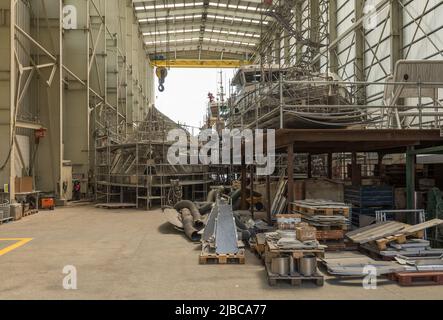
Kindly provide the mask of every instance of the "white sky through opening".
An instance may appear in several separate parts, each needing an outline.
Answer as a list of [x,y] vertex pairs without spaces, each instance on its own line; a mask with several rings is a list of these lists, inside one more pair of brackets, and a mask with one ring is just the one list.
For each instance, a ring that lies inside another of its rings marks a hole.
[[220,80],[220,72],[223,72],[223,84],[226,97],[229,93],[229,84],[234,74],[235,69],[191,69],[171,68],[168,73],[165,83],[165,91],[162,93],[158,91],[158,79],[156,78],[155,92],[156,100],[156,106],[160,111],[173,120],[180,123],[199,128],[202,126],[209,102],[208,93],[210,92],[217,98],[218,89]]

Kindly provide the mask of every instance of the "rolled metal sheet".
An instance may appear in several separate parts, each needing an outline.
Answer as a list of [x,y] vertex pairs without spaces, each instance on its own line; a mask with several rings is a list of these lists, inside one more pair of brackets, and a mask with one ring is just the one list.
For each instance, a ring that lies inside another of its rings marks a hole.
[[299,260],[299,273],[306,277],[309,277],[315,275],[317,271],[317,257],[314,255],[306,255],[306,256],[300,259]]
[[290,264],[289,257],[280,257],[278,258],[273,258],[271,262],[271,271],[273,274],[277,274],[281,276],[286,276],[290,274]]

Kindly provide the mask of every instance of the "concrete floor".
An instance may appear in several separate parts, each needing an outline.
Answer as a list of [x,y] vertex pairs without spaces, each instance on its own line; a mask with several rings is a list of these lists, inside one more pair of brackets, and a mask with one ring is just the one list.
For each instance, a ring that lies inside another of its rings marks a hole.
[[[207,266],[198,264],[199,246],[191,243],[165,223],[161,211],[147,212],[127,210],[110,211],[86,206],[58,209],[54,212],[43,212],[16,222],[0,226],[0,238],[34,238],[30,242],[0,257],[0,299],[185,299],[388,299],[443,299],[443,287],[424,287],[402,288],[391,282],[380,284],[377,290],[364,290],[359,282],[345,285],[327,281],[323,289],[307,284],[300,288],[294,288],[284,284],[276,288],[268,287],[264,268],[255,256],[247,252],[247,265],[213,265]],[[74,265],[78,272],[78,291],[63,290],[63,268],[67,265]],[[0,250],[13,242],[0,241]]]

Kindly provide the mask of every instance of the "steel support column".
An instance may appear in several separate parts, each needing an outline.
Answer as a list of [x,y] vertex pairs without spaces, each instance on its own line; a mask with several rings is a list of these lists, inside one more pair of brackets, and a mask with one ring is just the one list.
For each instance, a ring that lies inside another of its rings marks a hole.
[[0,126],[0,137],[2,137],[2,142],[0,145],[0,189],[3,189],[4,184],[9,186],[9,200],[13,200],[15,196],[15,187],[14,180],[15,176],[14,163],[14,157],[15,153],[14,148],[14,123],[16,106],[14,100],[16,89],[16,70],[14,46],[15,39],[14,35],[15,15],[15,1],[3,1],[0,5],[0,13],[3,17],[3,24],[0,24],[0,35],[4,36],[4,41],[0,41],[0,52],[7,54],[1,55],[0,64],[0,95],[2,98],[0,101],[0,119],[2,119]]
[[[329,36],[328,43],[330,43],[336,41],[337,37],[337,1],[329,1],[329,10],[328,14],[329,18]],[[329,48],[329,68],[330,72],[337,74],[338,74],[338,64],[339,66],[337,54],[335,48]]]
[[290,144],[287,149],[288,157],[287,155],[288,186],[288,211],[292,213],[292,204],[294,200],[294,145]]
[[307,174],[309,180],[310,179],[312,178],[312,155],[310,154],[308,154],[307,167],[307,172],[308,170]]
[[[310,0],[310,41],[315,44],[321,43],[320,42],[320,4],[319,0]],[[320,60],[316,61],[312,61],[312,66],[315,71],[320,71],[321,61]],[[321,49],[317,48],[312,52],[312,59],[318,55]]]
[[328,153],[327,161],[328,163],[328,168],[327,172],[328,176],[328,179],[333,179],[333,155],[332,153]]
[[351,168],[351,176],[352,184],[353,186],[357,186],[361,185],[361,171],[357,161],[358,160],[356,151],[352,153]]
[[[302,33],[303,31],[303,5],[302,1],[297,1],[296,5],[295,6],[295,28],[297,33]],[[299,63],[302,58],[303,54],[303,46],[301,42],[297,41],[296,42],[296,63]]]
[[402,34],[403,26],[403,15],[402,8],[397,0],[390,0],[390,11],[391,33],[391,39],[390,43],[391,51],[390,57],[391,61],[391,71],[393,75],[396,63],[403,58],[403,38]]
[[267,221],[269,226],[272,226],[273,222],[272,221],[272,215],[271,208],[272,204],[271,197],[270,178],[270,177],[268,174],[266,177],[266,195],[267,203],[266,207],[267,217]]
[[[365,49],[365,39],[364,41],[365,34],[365,30],[362,24],[355,29],[355,55],[354,72],[356,81],[365,81],[366,78],[364,69],[365,63],[364,59]],[[363,17],[364,1],[358,0],[354,0],[355,8],[355,21],[359,21]],[[356,96],[358,104],[365,105],[365,90],[366,90],[365,86],[357,86],[357,92]]]
[[411,210],[415,208],[415,201],[416,173],[416,156],[414,152],[414,147],[410,146],[412,147],[408,147],[406,157],[406,189],[407,205],[407,209]]

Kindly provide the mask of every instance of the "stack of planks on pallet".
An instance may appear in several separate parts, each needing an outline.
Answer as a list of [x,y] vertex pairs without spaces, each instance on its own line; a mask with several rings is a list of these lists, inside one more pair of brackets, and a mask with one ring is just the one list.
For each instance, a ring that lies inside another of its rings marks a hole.
[[345,235],[349,227],[349,220],[351,212],[351,208],[345,204],[329,201],[315,199],[317,200],[311,200],[297,201],[292,204],[293,212],[302,215],[304,221],[317,229],[317,240],[323,245],[327,246],[327,251],[340,251],[346,249],[345,239]]
[[350,232],[346,235],[351,241],[359,245],[360,249],[371,256],[383,260],[393,260],[398,256],[409,256],[413,255],[426,256],[442,256],[443,250],[430,248],[430,242],[423,239],[425,235],[425,230],[431,228],[436,227],[443,224],[443,220],[435,219],[424,223],[413,226],[398,222],[393,221],[381,223],[363,228]]

